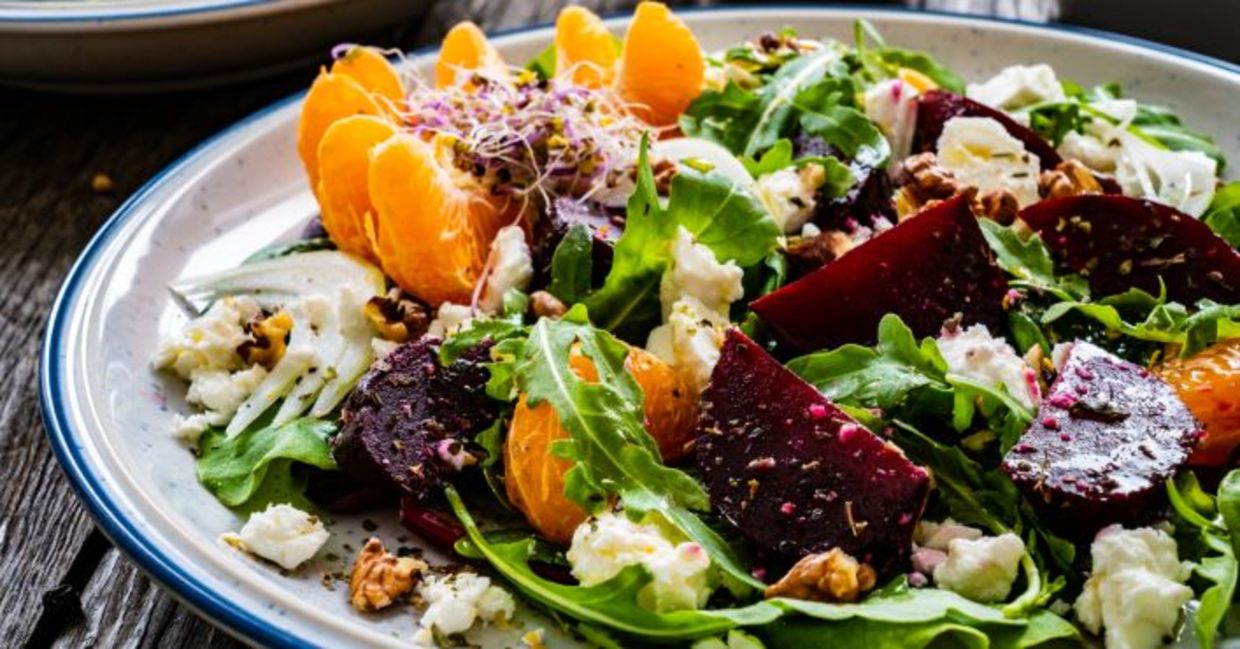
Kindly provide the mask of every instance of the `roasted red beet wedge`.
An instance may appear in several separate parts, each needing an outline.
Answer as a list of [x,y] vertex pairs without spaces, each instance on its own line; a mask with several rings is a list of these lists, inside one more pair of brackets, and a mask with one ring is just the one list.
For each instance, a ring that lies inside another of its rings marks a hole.
[[1094,293],[1099,296],[1111,295],[1135,286],[1157,295],[1161,276],[1170,299],[1190,303],[1204,297],[1227,304],[1240,302],[1240,254],[1201,221],[1165,205],[1123,196],[1097,194],[1073,196],[1042,201],[1023,210],[1019,217],[1041,235],[1048,247],[1060,261],[1074,271],[1087,275]]
[[990,118],[999,122],[1009,134],[1023,143],[1027,151],[1038,156],[1041,168],[1045,170],[1052,169],[1062,162],[1062,158],[1049,143],[1028,128],[1016,122],[1005,114],[988,106],[954,93],[941,90],[933,90],[926,93],[919,101],[914,146],[917,151],[933,151],[947,121],[956,117],[977,117]]
[[728,332],[720,360],[703,395],[696,450],[697,463],[716,510],[764,553],[774,559],[788,561],[836,547],[873,566],[881,575],[890,576],[902,569],[911,549],[912,535],[926,501],[930,485],[929,472],[909,461],[898,448],[869,432],[737,330]]
[[1187,460],[1202,433],[1203,428],[1167,383],[1139,366],[1123,360],[1091,344],[1077,341],[1040,407],[1034,424],[1004,458],[1002,468],[1036,505],[1047,513],[1045,521],[1082,539],[1110,523],[1144,523],[1156,515],[1164,495],[1164,485]]
[[1008,286],[965,198],[957,197],[934,206],[888,230],[823,267],[751,303],[751,307],[785,344],[799,351],[810,351],[850,343],[869,344],[875,341],[878,323],[885,314],[893,311],[903,319],[918,336],[938,334],[943,322],[960,312],[965,324],[981,323],[998,332],[1007,320],[1001,303]]
[[439,341],[432,337],[401,344],[386,358],[376,363],[359,382],[342,407],[340,434],[334,440],[333,454],[341,469],[359,480],[393,489],[415,498],[424,498],[438,491],[445,479],[457,472],[471,435],[491,424],[497,415],[496,403],[484,393],[489,374],[482,363],[489,361],[489,345],[479,346],[448,367],[441,366],[438,356]]

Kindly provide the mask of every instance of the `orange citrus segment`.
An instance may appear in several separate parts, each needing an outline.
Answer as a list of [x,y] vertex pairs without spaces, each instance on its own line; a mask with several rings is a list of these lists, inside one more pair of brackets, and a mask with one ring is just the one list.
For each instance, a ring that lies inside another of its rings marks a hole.
[[555,36],[556,74],[580,85],[593,88],[603,87],[611,84],[619,56],[614,39],[599,17],[587,9],[579,6],[570,6],[563,9],[557,18]]
[[373,208],[370,198],[368,179],[370,163],[369,154],[374,147],[397,133],[397,127],[387,119],[366,115],[356,115],[338,120],[331,125],[324,134],[318,147],[319,175],[318,195],[324,228],[340,249],[377,262],[366,232],[366,221]]
[[370,198],[375,212],[375,251],[383,269],[400,287],[435,307],[446,301],[468,303],[476,280],[482,272],[491,241],[504,220],[505,213],[492,199],[463,182],[457,186],[458,173],[440,160],[436,150],[445,144],[443,136],[429,143],[409,134],[398,134],[372,149],[368,179]]
[[359,82],[348,76],[330,73],[324,70],[320,73],[311,86],[304,101],[297,130],[297,143],[298,153],[305,167],[312,188],[318,188],[318,148],[323,135],[336,120],[355,115],[383,115],[384,109]]
[[[522,394],[515,408],[504,450],[505,483],[510,503],[525,515],[532,527],[549,540],[562,544],[568,544],[574,531],[587,517],[586,512],[564,496],[565,474],[573,464],[551,453],[551,446],[557,441],[568,437],[552,405],[544,402],[531,409]],[[656,442],[666,462],[683,456],[692,437],[697,416],[695,404],[687,387],[672,368],[653,355],[639,348],[631,348],[626,361],[626,368],[642,388],[645,395],[644,413],[648,430]],[[597,373],[591,359],[574,351],[569,364],[576,375],[587,381],[598,381]]]
[[378,49],[371,47],[358,46],[351,48],[340,58],[333,63],[331,70],[332,74],[342,74],[353,79],[370,92],[395,102],[401,102],[405,96],[404,84],[399,73]]
[[938,84],[928,76],[914,69],[902,67],[898,69],[897,76],[901,81],[917,90],[918,93],[924,93],[939,88]]
[[435,69],[435,81],[436,87],[442,88],[454,85],[460,81],[458,74],[476,70],[493,69],[502,69],[503,65],[502,59],[481,30],[474,23],[466,21],[457,24],[446,35],[442,43]]
[[678,117],[699,94],[704,81],[705,63],[701,48],[689,28],[664,5],[657,2],[642,2],[637,9],[625,37],[621,62],[617,79],[617,89],[622,99],[630,104],[634,113],[652,125],[663,126],[675,124]]
[[1240,442],[1240,340],[1235,339],[1219,343],[1188,359],[1173,359],[1159,369],[1159,373],[1175,390],[1191,411],[1204,425],[1206,434],[1190,459],[1190,463],[1200,465],[1222,465],[1229,461]]

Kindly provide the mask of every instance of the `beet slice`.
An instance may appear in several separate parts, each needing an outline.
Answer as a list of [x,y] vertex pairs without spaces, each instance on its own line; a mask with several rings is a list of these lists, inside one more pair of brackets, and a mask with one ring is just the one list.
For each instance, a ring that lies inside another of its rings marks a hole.
[[1095,294],[1101,296],[1116,294],[1135,286],[1157,295],[1161,276],[1170,299],[1190,303],[1205,297],[1226,304],[1240,302],[1240,254],[1201,221],[1163,204],[1124,196],[1091,194],[1045,200],[1028,207],[1020,213],[1020,218],[1041,235],[1046,244],[1059,260],[1074,271],[1087,276]]
[[457,469],[451,460],[471,439],[473,434],[491,424],[497,415],[497,403],[486,395],[485,386],[489,375],[483,363],[489,361],[489,344],[479,345],[448,367],[441,366],[438,355],[439,339],[425,337],[399,346],[386,358],[377,362],[361,379],[342,407],[340,434],[334,440],[333,454],[340,467],[358,480],[396,490],[415,498],[424,498],[436,492]]
[[1000,123],[1011,136],[1021,141],[1028,152],[1038,156],[1041,168],[1045,170],[1053,169],[1062,162],[1062,158],[1050,144],[1028,128],[1016,122],[1005,113],[960,95],[941,90],[931,90],[921,97],[918,104],[917,125],[914,140],[914,151],[934,151],[945,123],[955,117],[981,117],[993,119]]
[[824,200],[820,189],[811,221],[822,230],[835,229],[850,230],[857,225],[872,227],[880,220],[895,222],[897,217],[892,200],[893,187],[886,169],[857,160],[850,160],[837,149],[819,136],[798,135],[794,140],[794,150],[797,157],[833,156],[848,162],[855,182],[844,196]]
[[1184,465],[1202,434],[1202,426],[1166,382],[1141,367],[1121,359],[1092,344],[1076,341],[1040,409],[1034,424],[1008,452],[1001,466],[1036,506],[1043,510],[1049,523],[1083,538],[1111,523],[1140,524],[1155,516],[1164,497],[1164,483]]
[[879,321],[887,312],[899,315],[918,336],[937,334],[945,320],[960,312],[965,324],[981,323],[997,331],[1007,322],[1001,301],[1008,287],[1003,273],[997,265],[965,198],[958,196],[930,208],[870,240],[823,267],[753,302],[750,307],[773,329],[781,341],[799,351],[809,351],[848,343],[873,344]]
[[592,236],[592,280],[596,285],[602,282],[610,269],[614,255],[614,245],[623,232],[624,226],[623,210],[614,213],[596,201],[583,201],[566,197],[561,197],[554,200],[547,209],[534,223],[532,253],[535,270],[534,286],[545,286],[549,280],[551,264],[555,250],[572,225],[580,223],[588,227]]
[[930,485],[929,472],[908,460],[899,448],[868,431],[737,330],[729,330],[717,365],[704,393],[696,447],[697,464],[716,510],[762,551],[779,560],[794,561],[806,555],[839,547],[887,577],[902,569],[911,549],[912,535],[926,501]]

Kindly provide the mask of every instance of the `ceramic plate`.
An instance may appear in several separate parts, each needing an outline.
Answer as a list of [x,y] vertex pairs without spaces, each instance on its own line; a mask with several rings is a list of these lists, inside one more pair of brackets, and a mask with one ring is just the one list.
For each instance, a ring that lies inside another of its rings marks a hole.
[[198,87],[262,76],[322,58],[326,48],[341,40],[374,32],[419,13],[423,4],[416,0],[0,0],[0,83],[61,91],[128,92]]
[[[341,559],[322,560],[289,578],[218,543],[219,534],[239,528],[240,521],[195,482],[193,456],[170,433],[174,411],[184,411],[183,388],[149,369],[154,340],[185,320],[165,287],[178,278],[232,267],[260,246],[294,236],[317,211],[294,147],[300,97],[289,98],[224,131],[169,167],[122,206],[89,245],[68,278],[52,313],[43,353],[41,387],[46,426],[59,461],[107,535],[151,575],[196,610],[244,638],[267,645],[406,645],[416,626],[409,609],[377,617],[356,615],[348,606],[342,583],[333,592],[321,585],[323,571],[341,570],[365,534],[356,520],[335,520],[330,548]],[[1240,68],[1144,43],[1091,33],[984,20],[879,10],[789,8],[696,11],[683,14],[707,49],[723,48],[751,35],[792,25],[803,34],[850,39],[853,19],[869,17],[894,44],[926,50],[971,79],[991,74],[1010,64],[1044,61],[1081,84],[1118,81],[1140,98],[1172,106],[1191,124],[1212,133],[1232,160],[1240,160],[1240,135],[1234,109],[1240,102]],[[553,32],[539,27],[499,35],[494,42],[508,61],[523,61],[545,48]],[[394,515],[374,518],[388,546],[409,545]],[[430,70],[434,54],[422,53],[409,60],[423,74]],[[477,637],[473,640],[495,645],[501,638]],[[619,34],[623,18],[609,22]]]

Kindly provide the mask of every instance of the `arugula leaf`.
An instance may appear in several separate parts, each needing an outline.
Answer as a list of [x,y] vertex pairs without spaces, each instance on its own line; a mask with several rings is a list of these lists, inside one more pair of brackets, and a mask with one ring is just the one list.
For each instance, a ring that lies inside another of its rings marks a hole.
[[242,512],[258,511],[275,502],[288,503],[303,509],[312,507],[303,495],[304,483],[292,474],[293,463],[301,463],[327,470],[336,469],[328,439],[337,429],[334,423],[312,418],[300,418],[278,427],[267,426],[270,416],[229,439],[222,429],[208,429],[200,440],[200,453],[197,463],[197,478],[222,504]]
[[1235,181],[1225,185],[1216,192],[1202,219],[1215,233],[1226,240],[1234,247],[1240,247],[1240,181]]
[[1200,645],[1205,649],[1212,649],[1216,635],[1231,607],[1240,573],[1236,550],[1240,540],[1240,520],[1237,504],[1240,500],[1240,471],[1232,470],[1220,484],[1216,508],[1214,500],[1202,492],[1193,474],[1187,473],[1167,482],[1168,497],[1179,520],[1187,528],[1195,533],[1203,554],[1194,566],[1194,574],[1210,586],[1199,592],[1199,606],[1193,622]]
[[616,244],[612,267],[602,287],[587,296],[584,302],[600,327],[617,333],[627,340],[644,341],[645,335],[661,318],[657,290],[663,273],[671,262],[671,245],[680,227],[684,227],[697,242],[709,247],[720,262],[734,261],[743,268],[759,262],[778,246],[779,228],[756,197],[717,172],[704,172],[683,165],[672,182],[666,206],[662,205],[656,192],[644,137],[639,156],[637,187],[628,200],[625,230]]
[[[704,488],[687,473],[661,464],[656,444],[644,427],[643,391],[625,367],[629,347],[607,333],[590,326],[585,308],[578,304],[559,320],[543,319],[536,324],[516,360],[516,384],[532,408],[545,401],[551,404],[569,437],[554,444],[552,452],[574,464],[565,477],[565,496],[591,512],[598,512],[615,494],[631,513],[654,512],[686,536],[699,543],[715,563],[739,584],[762,587],[741,564],[728,544],[693,511],[709,511],[709,498]],[[568,369],[571,350],[578,349],[595,366],[598,382],[586,382]]]
[[555,44],[553,43],[547,46],[537,55],[526,63],[525,69],[532,71],[541,79],[546,80],[553,77],[556,69],[557,55]]
[[832,156],[805,156],[795,159],[793,144],[787,137],[779,140],[769,149],[757,158],[742,156],[740,160],[750,174],[755,178],[789,167],[801,168],[810,164],[817,164],[823,166],[825,179],[819,190],[827,198],[836,198],[844,196],[856,181],[851,169],[837,158]]
[[1005,226],[989,219],[978,219],[986,241],[995,253],[997,263],[1005,271],[1017,279],[1010,284],[1019,287],[1030,288],[1046,292],[1062,300],[1083,300],[1089,296],[1088,282],[1079,275],[1056,276],[1054,262],[1040,235],[1035,233],[1025,239],[1012,227]]
[[588,226],[578,223],[570,226],[553,253],[551,265],[551,279],[547,290],[565,303],[570,305],[581,301],[591,289],[591,277],[593,265],[593,242]]
[[1218,340],[1240,337],[1240,305],[1230,306],[1220,305],[1209,300],[1201,300],[1196,305],[1196,311],[1192,313],[1182,304],[1166,301],[1165,289],[1157,297],[1138,289],[1131,289],[1124,293],[1104,298],[1095,302],[1065,301],[1051,305],[1042,316],[1042,324],[1050,324],[1072,312],[1076,312],[1104,326],[1109,330],[1136,339],[1180,346],[1180,357],[1185,358],[1193,356]]
[[479,464],[479,468],[488,487],[499,503],[506,509],[512,509],[508,501],[504,484],[504,478],[499,471],[499,465],[503,455],[504,434],[507,426],[507,418],[501,415],[488,427],[476,435],[474,439],[475,443],[485,451],[485,456]]
[[867,167],[879,167],[885,164],[890,154],[889,143],[878,127],[857,108],[853,106],[858,89],[850,78],[828,78],[801,90],[794,95],[792,104],[799,112],[798,123],[803,134],[820,137],[838,149],[847,157]]
[[965,82],[961,77],[926,53],[908,50],[888,45],[874,26],[868,20],[857,20],[854,24],[854,38],[856,57],[867,80],[871,82],[893,78],[898,74],[900,68],[910,69],[924,74],[940,86],[957,94],[963,94],[965,90]]

